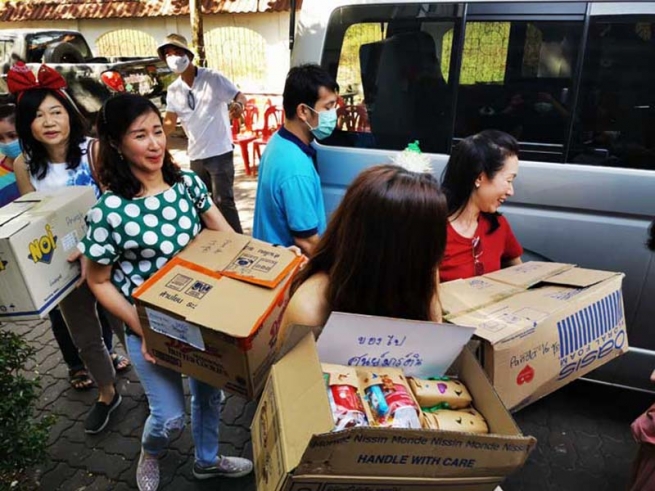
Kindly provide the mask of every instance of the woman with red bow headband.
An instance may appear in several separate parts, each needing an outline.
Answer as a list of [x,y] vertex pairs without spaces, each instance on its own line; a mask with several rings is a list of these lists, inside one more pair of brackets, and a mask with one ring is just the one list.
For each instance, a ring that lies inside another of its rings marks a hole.
[[[96,141],[86,136],[87,125],[74,103],[65,91],[66,83],[59,73],[43,64],[36,77],[26,65],[19,61],[10,70],[7,77],[8,90],[17,96],[16,127],[23,151],[22,155],[15,160],[14,169],[21,194],[37,191],[50,191],[69,186],[89,186],[93,188],[96,197],[100,197],[101,190],[95,175],[93,163],[97,154]],[[109,353],[102,338],[102,328],[98,318],[97,301],[85,281],[83,273],[81,283],[59,305],[74,342],[87,368],[98,385],[99,398],[85,420],[85,432],[92,434],[99,433],[107,425],[111,413],[121,402],[121,397],[115,387],[115,370]],[[81,257],[77,254],[70,257],[71,262]]]

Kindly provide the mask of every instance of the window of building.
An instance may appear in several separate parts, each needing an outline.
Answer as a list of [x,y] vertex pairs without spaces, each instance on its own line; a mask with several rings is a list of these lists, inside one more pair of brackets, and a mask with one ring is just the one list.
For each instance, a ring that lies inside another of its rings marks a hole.
[[573,163],[641,169],[655,169],[655,95],[652,90],[655,79],[655,17],[647,18],[624,17],[615,19],[602,17],[591,20],[577,110],[568,161]]

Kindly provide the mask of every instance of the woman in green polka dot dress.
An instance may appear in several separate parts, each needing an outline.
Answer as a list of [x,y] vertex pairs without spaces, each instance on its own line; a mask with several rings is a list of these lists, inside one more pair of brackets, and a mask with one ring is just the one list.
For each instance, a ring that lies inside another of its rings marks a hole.
[[[181,374],[157,365],[147,351],[142,329],[132,298],[132,292],[190,242],[199,232],[202,226],[214,230],[233,231],[209,196],[206,187],[196,174],[178,167],[166,149],[166,140],[160,114],[150,101],[137,95],[122,94],[107,100],[98,117],[98,131],[100,139],[100,177],[107,190],[88,214],[89,229],[79,248],[87,258],[87,280],[98,300],[112,313],[125,323],[128,352],[148,398],[150,414],[146,421],[142,438],[142,450],[137,469],[137,483],[140,490],[156,490],[159,482],[158,458],[164,451],[173,432],[182,429],[185,419],[185,404]],[[192,400],[192,430],[195,446],[194,475],[200,479],[220,476],[239,477],[252,471],[252,463],[246,459],[218,455],[221,391],[189,377]]]

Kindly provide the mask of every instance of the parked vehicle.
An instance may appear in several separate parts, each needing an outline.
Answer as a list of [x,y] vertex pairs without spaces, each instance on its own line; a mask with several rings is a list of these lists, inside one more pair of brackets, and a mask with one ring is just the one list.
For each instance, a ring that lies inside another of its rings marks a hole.
[[426,1],[418,3],[398,0],[304,0],[293,44],[292,65],[315,61],[334,74],[341,87],[345,106],[339,109],[339,130],[328,140],[317,145],[319,168],[328,214],[335,208],[349,182],[366,166],[389,162],[391,155],[416,139],[433,158],[434,174],[440,177],[452,147],[459,139],[491,127],[514,134],[521,143],[521,166],[513,197],[502,209],[527,252],[524,258],[573,263],[583,267],[625,272],[624,297],[631,352],[591,374],[595,379],[652,391],[649,376],[655,366],[655,256],[645,248],[648,226],[655,215],[655,96],[652,89],[655,78],[655,2],[562,2]]
[[99,110],[102,104],[112,93],[126,91],[140,94],[151,99],[159,108],[164,109],[166,89],[175,77],[165,63],[155,56],[147,58],[139,57],[95,57],[81,32],[67,30],[33,29],[0,30],[0,99],[8,99],[6,75],[11,65],[18,60],[23,61],[36,70],[41,63],[47,63],[59,71],[67,81],[70,93],[78,103],[83,113],[91,117]]

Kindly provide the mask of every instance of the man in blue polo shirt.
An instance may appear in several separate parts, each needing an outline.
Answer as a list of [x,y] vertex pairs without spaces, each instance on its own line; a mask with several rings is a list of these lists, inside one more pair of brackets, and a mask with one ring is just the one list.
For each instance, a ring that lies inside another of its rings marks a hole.
[[309,145],[314,138],[323,139],[330,135],[336,126],[337,117],[336,112],[338,85],[332,76],[318,65],[306,64],[291,69],[287,76],[283,96],[283,105],[286,119],[283,127],[269,140],[260,162],[253,231],[253,237],[269,242],[286,246],[297,245],[307,256],[311,255],[326,226],[326,216],[320,181],[315,164],[316,150]]

